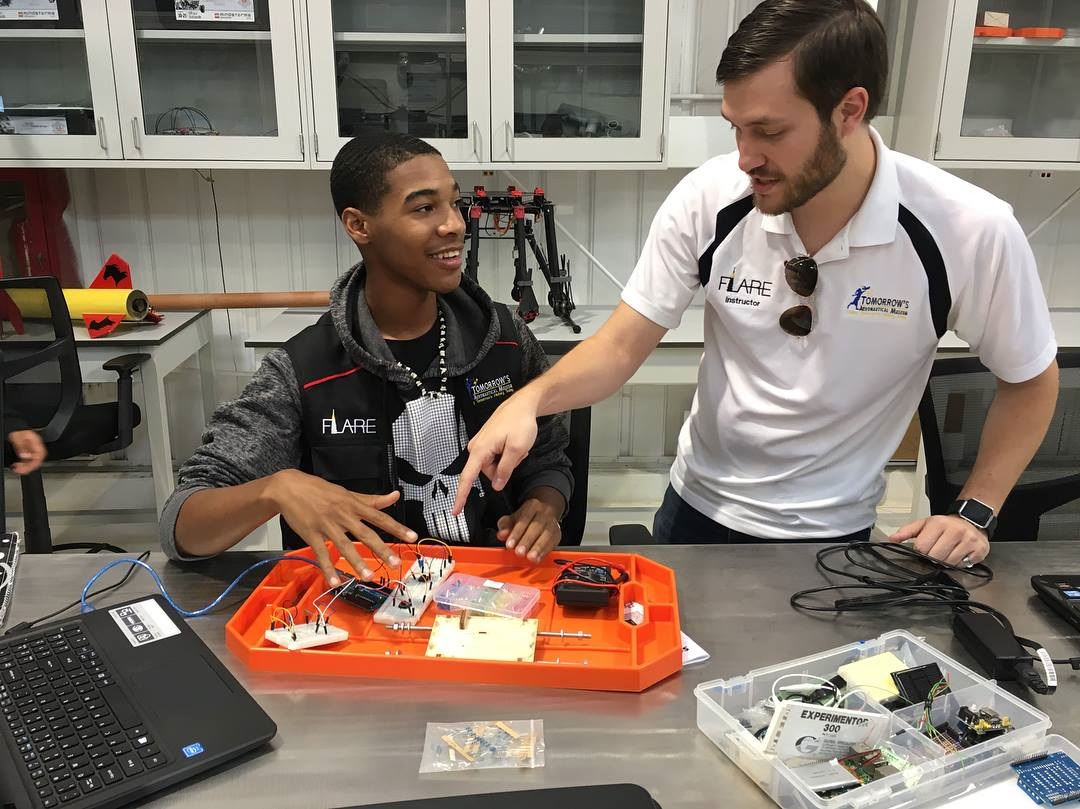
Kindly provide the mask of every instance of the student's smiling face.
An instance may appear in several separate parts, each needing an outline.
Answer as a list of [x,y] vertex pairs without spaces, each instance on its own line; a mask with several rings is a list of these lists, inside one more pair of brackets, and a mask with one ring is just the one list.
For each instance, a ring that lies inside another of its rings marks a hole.
[[813,105],[798,92],[790,57],[769,64],[747,77],[725,82],[722,113],[735,129],[740,168],[751,177],[755,206],[765,214],[781,214],[802,206],[834,180],[846,164],[847,153],[838,136],[835,123],[822,121]]
[[464,221],[457,206],[460,190],[444,160],[439,155],[419,155],[400,164],[385,176],[390,189],[383,197],[376,212],[362,212],[350,207],[343,212],[342,219],[350,236],[361,250],[369,270],[386,272],[419,289],[445,294],[457,288],[460,282],[464,253]]

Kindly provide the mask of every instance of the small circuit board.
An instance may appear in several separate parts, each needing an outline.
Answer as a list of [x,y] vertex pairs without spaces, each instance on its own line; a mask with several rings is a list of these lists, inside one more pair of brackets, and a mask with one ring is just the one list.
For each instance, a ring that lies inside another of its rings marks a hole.
[[1018,776],[1018,785],[1036,804],[1054,806],[1058,806],[1080,799],[1080,765],[1064,752],[1041,754],[1041,755],[1017,762],[1012,765]]

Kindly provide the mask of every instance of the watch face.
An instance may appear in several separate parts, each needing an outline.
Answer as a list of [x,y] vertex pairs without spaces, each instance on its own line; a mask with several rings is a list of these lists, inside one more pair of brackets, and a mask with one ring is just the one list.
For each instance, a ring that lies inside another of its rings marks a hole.
[[966,519],[982,527],[986,527],[990,522],[993,517],[993,512],[991,508],[981,502],[974,500],[967,500],[962,503],[958,513]]

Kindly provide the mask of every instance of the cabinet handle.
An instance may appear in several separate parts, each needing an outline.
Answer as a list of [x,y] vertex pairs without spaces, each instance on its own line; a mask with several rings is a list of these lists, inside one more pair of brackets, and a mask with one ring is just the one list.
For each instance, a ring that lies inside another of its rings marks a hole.
[[513,127],[510,121],[504,121],[504,129],[506,137],[506,152],[511,160],[514,160],[514,134]]
[[137,117],[132,117],[131,121],[133,137],[133,145],[137,150],[141,150],[141,145],[139,123]]
[[105,129],[105,122],[103,117],[98,117],[97,122],[97,130],[100,146],[103,151],[107,151],[107,135]]
[[481,151],[482,149],[482,137],[478,123],[474,120],[472,123],[473,133],[473,140],[474,154],[478,160],[482,161]]

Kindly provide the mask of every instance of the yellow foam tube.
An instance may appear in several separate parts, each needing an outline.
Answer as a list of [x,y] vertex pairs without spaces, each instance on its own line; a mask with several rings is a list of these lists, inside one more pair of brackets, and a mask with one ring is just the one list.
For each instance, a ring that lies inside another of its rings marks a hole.
[[[134,321],[144,320],[149,308],[146,294],[139,290],[115,289],[62,289],[72,319],[80,319],[85,315],[123,314],[125,320]],[[33,318],[50,318],[50,311],[45,294],[42,290],[9,288],[7,292],[24,317]]]

